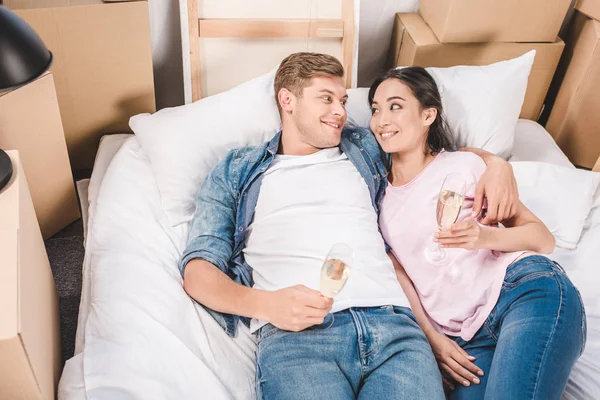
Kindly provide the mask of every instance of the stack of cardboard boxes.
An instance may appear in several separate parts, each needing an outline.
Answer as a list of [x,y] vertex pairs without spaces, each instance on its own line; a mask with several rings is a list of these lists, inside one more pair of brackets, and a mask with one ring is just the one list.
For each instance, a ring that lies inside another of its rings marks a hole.
[[575,165],[600,171],[600,0],[579,0],[576,5],[575,15],[565,38],[566,46],[564,55],[561,60],[555,80],[558,92],[547,121],[546,128],[551,134],[565,153]]
[[569,8],[572,0],[529,0],[525,2],[518,0],[421,0],[419,13],[397,13],[391,44],[390,54],[394,66],[418,65],[425,67],[448,67],[458,65],[485,65],[517,57],[531,50],[536,50],[536,56],[529,79],[525,100],[520,114],[521,118],[537,120],[542,109],[547,92],[564,48],[564,42],[557,36]]
[[79,217],[79,206],[75,191],[72,172],[79,173],[92,167],[100,135],[127,131],[129,117],[138,113],[155,111],[152,61],[148,4],[144,1],[105,4],[102,0],[5,0],[3,4],[14,11],[34,29],[54,55],[54,61],[49,71],[26,85],[0,93],[0,148],[7,149],[13,163],[14,174],[6,187],[0,190],[0,400],[23,400],[54,399],[62,368],[57,291],[43,241]]

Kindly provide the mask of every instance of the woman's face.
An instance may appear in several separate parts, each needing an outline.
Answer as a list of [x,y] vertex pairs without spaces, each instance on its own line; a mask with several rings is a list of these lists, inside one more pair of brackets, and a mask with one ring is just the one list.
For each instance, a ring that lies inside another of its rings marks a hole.
[[372,106],[372,117],[370,126],[377,140],[385,152],[390,153],[405,152],[424,148],[429,128],[436,116],[436,110],[432,108],[423,110],[419,102],[408,86],[399,80],[391,78],[384,81],[380,84],[375,93]]

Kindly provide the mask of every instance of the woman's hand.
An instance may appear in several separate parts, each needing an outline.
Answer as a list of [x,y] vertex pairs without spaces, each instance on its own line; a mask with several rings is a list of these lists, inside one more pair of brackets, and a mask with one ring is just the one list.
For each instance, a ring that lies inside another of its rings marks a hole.
[[[479,379],[476,375],[483,376],[483,371],[472,362],[476,358],[471,356],[466,352],[454,341],[442,334],[437,332],[432,332],[427,336],[442,374],[465,386],[470,386],[471,382],[477,384],[481,383]],[[452,383],[445,379],[445,384],[453,389]]]
[[435,232],[433,241],[439,244],[441,248],[462,248],[470,250],[482,249],[487,248],[489,235],[488,232],[489,227],[482,226],[475,220],[471,218],[466,219],[456,223],[451,226],[450,230]]

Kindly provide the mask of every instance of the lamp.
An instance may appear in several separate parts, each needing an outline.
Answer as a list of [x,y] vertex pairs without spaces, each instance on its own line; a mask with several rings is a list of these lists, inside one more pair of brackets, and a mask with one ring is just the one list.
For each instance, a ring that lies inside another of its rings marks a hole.
[[[52,53],[48,50],[43,42],[33,29],[21,18],[4,6],[0,5],[0,91],[16,88],[37,79],[50,67],[53,58]],[[0,148],[0,191],[12,177],[12,164],[7,154]]]

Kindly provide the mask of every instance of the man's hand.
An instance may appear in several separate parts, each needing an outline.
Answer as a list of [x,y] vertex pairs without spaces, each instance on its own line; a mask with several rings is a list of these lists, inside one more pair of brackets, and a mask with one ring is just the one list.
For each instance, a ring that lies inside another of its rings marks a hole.
[[[483,371],[472,362],[476,359],[466,352],[454,341],[440,333],[434,332],[427,336],[442,374],[465,386],[470,386],[471,382],[479,385],[480,381],[476,374],[483,377]],[[452,383],[445,379],[444,384],[453,389]]]
[[333,303],[333,299],[322,296],[320,292],[309,288],[303,285],[296,285],[294,286],[282,289],[272,292],[268,292],[267,302],[264,315],[266,320],[278,328],[284,330],[297,332],[305,329],[311,326],[323,323],[325,316],[331,311]]
[[484,159],[487,165],[487,169],[479,180],[475,192],[472,217],[476,217],[481,212],[484,202],[484,198],[487,199],[487,211],[481,223],[485,225],[491,225],[505,220],[514,216],[516,212],[519,199],[517,185],[511,165],[506,161],[499,157],[495,156],[491,156]]

